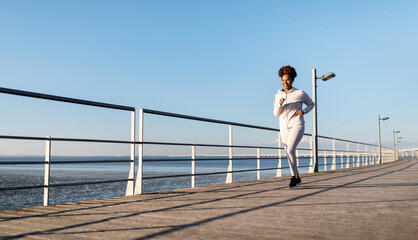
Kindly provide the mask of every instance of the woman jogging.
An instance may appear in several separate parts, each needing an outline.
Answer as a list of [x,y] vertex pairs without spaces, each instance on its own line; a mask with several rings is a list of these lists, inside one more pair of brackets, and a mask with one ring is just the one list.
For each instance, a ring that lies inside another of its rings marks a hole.
[[[292,188],[296,187],[302,183],[302,182],[299,176],[295,152],[297,146],[303,137],[305,127],[304,126],[305,121],[303,116],[312,110],[314,106],[314,104],[310,97],[303,91],[293,87],[293,83],[297,75],[295,69],[288,65],[280,68],[278,74],[281,79],[284,88],[278,91],[275,96],[273,114],[280,119],[280,135],[285,148],[291,172],[291,176],[289,187]],[[304,103],[307,108],[302,109]]]

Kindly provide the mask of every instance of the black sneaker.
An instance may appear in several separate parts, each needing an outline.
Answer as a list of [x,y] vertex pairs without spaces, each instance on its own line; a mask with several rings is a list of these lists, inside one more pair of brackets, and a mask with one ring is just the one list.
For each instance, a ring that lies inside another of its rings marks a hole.
[[297,187],[298,183],[297,185],[297,179],[293,177],[290,179],[290,181],[289,188],[293,188]]
[[302,182],[300,177],[296,179],[296,184],[298,185],[302,185]]

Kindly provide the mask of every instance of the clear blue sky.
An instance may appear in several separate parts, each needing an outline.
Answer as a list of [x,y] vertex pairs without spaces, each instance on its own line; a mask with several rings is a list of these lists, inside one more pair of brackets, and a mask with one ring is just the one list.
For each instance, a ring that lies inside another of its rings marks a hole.
[[[382,136],[384,144],[392,147],[392,129],[401,130],[402,146],[407,147],[417,146],[418,138],[417,121],[418,57],[418,1],[373,0],[361,1],[254,1],[216,1],[212,0],[190,1],[153,0],[121,1],[42,1],[2,0],[0,4],[0,86],[4,87],[158,110],[272,127],[278,127],[278,120],[272,114],[274,92],[281,87],[277,72],[280,66],[291,64],[299,73],[294,85],[312,95],[311,72],[315,67],[320,75],[332,71],[338,76],[328,82],[318,82],[318,108],[319,134],[377,144],[377,113],[391,118],[382,123]],[[0,95],[0,134],[45,136],[107,138],[129,139],[129,113],[88,108]],[[306,117],[306,132],[312,133],[312,113]]]

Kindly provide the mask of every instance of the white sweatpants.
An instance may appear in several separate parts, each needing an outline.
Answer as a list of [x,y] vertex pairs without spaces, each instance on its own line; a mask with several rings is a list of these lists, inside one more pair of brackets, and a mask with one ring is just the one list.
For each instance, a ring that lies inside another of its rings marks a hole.
[[300,141],[302,140],[305,128],[304,125],[297,125],[290,128],[291,129],[286,128],[280,129],[280,133],[283,144],[285,148],[292,176],[298,176],[299,174],[297,166],[296,153],[296,148]]

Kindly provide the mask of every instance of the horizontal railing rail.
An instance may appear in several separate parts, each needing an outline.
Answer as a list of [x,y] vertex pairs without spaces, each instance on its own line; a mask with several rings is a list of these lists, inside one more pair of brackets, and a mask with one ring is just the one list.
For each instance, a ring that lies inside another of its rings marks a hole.
[[[164,145],[179,146],[183,146],[210,147],[231,147],[231,146],[232,145],[220,144],[207,144],[191,143],[167,142],[157,142],[143,141],[139,141],[138,144],[158,145]],[[250,148],[257,149],[255,148],[270,149],[285,149],[283,148],[274,147],[264,146],[260,146],[242,145],[233,145],[232,147],[237,148]]]
[[[138,144],[161,145],[186,146],[194,146],[192,145],[203,147],[230,147],[230,145],[222,144],[206,144],[192,143],[170,142],[166,142],[144,141],[143,142],[137,141],[110,140],[96,139],[92,139],[70,138],[53,138],[54,141],[79,142],[107,143],[132,144]],[[36,137],[20,136],[0,135],[0,139],[38,140],[47,140],[47,137]],[[231,147],[238,148],[250,148],[273,149],[284,149],[284,147],[275,147],[263,146],[241,145],[234,145]],[[358,143],[363,145],[376,146],[376,145],[357,142],[347,140],[346,142],[354,143]],[[358,152],[356,151],[349,151],[341,149],[337,149],[337,151],[346,152]],[[312,150],[309,148],[296,148],[299,150]],[[317,149],[323,151],[331,151],[334,149]],[[392,150],[390,148],[384,147],[381,148]],[[342,139],[338,141],[343,141]]]
[[[120,182],[133,181],[133,179],[114,179],[112,180],[97,181],[83,182],[64,183],[56,184],[49,184],[48,187],[59,187],[74,186],[87,185],[98,184],[113,183]],[[44,188],[48,186],[46,185],[36,185],[34,186],[29,186],[9,187],[0,187],[0,191],[20,190],[34,189],[37,188]]]
[[[49,161],[19,161],[0,161],[0,165],[26,165],[47,164],[51,165],[60,164],[88,164],[111,163],[131,163],[135,161],[130,159],[109,160],[105,159],[101,160],[57,160],[49,159]],[[130,141],[111,140],[93,139],[86,139],[64,138],[39,137],[17,136],[12,136],[0,135],[0,139],[26,140],[37,141],[50,141],[83,142],[106,143],[130,144],[135,143]],[[31,186],[7,187],[0,187],[0,191],[17,190],[21,190],[39,188],[44,188],[71,186],[81,185],[98,184],[111,183],[127,181],[134,181],[134,178],[128,178],[124,179],[117,179],[101,181],[79,182],[74,183],[56,184],[41,185]]]
[[135,108],[127,106],[118,105],[105,103],[86,100],[65,97],[45,94],[26,91],[11,89],[5,88],[1,88],[0,86],[0,93],[29,97],[55,101],[57,101],[76,104],[87,105],[96,107],[100,107],[114,109],[131,111],[135,111]]
[[[335,139],[337,141],[341,141],[351,143],[359,144],[363,145],[372,146],[378,147],[378,145],[374,144],[366,143],[355,141],[349,140],[338,138],[329,137],[325,136],[318,135],[319,139],[320,138],[331,140]],[[383,146],[382,147],[383,149]]]
[[204,122],[216,123],[219,124],[236,126],[248,128],[259,129],[263,130],[276,131],[280,131],[279,129],[275,128],[252,125],[234,122],[220,120],[205,118],[187,115],[173,113],[154,110],[148,109],[142,109],[144,114],[145,113],[171,117],[184,119],[193,120]]
[[95,139],[91,139],[71,138],[58,138],[38,137],[18,136],[3,135],[0,135],[0,139],[21,140],[42,140],[44,141],[50,139],[54,141],[71,142],[84,142],[103,143],[112,143],[129,144],[133,144],[136,142],[134,141],[112,140]]
[[[165,162],[184,161],[190,161],[190,158],[176,159],[171,159],[167,158],[165,159],[143,159],[143,162]],[[234,157],[234,160],[247,160],[266,159],[278,159],[278,157],[262,157],[258,158],[255,156],[253,157],[247,157],[243,158],[239,157]],[[195,161],[222,161],[229,160],[229,158],[196,158]]]
[[[157,176],[143,177],[143,179],[152,179],[171,178],[181,177],[200,176],[214,175],[221,174],[226,174],[231,173],[228,171],[224,171],[220,172],[215,172],[205,173],[185,174],[171,175],[161,176]],[[264,171],[282,169],[288,169],[291,167],[284,167],[280,168],[271,168],[255,169],[235,170],[231,171],[234,173],[254,172],[255,171]],[[302,167],[310,167],[308,166],[299,166]]]
[[[172,117],[205,122],[215,123],[219,124],[236,126],[248,128],[258,129],[272,131],[280,131],[280,129],[276,128],[266,127],[254,125],[245,124],[236,122],[219,120],[188,115],[174,113],[154,110],[148,109],[144,109],[143,107],[143,113]],[[318,135],[319,138],[329,139],[330,140],[334,139],[337,141],[342,141],[352,143],[358,143],[364,145],[372,146],[376,146],[377,147],[378,145],[349,140],[339,138],[335,138],[326,136]],[[305,133],[304,135],[307,136],[312,136],[312,134]]]

